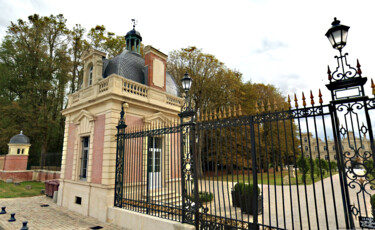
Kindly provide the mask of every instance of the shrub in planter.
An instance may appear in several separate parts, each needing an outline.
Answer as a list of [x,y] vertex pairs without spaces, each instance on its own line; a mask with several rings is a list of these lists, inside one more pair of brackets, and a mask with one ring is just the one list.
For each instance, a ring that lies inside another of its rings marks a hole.
[[371,206],[372,210],[371,208],[372,216],[375,217],[375,194],[373,195],[372,195],[370,200]]
[[232,205],[235,207],[240,207],[241,201],[241,194],[244,189],[245,184],[243,183],[237,183],[234,187],[231,192],[232,198]]
[[[212,201],[214,198],[214,197],[213,193],[209,192],[200,192],[198,193],[199,201],[200,203],[204,203]],[[193,193],[192,195],[187,197],[189,199],[194,202],[195,201]]]
[[260,190],[258,186],[257,189],[257,193],[255,194],[253,194],[254,189],[254,185],[250,184],[246,184],[243,189],[243,191],[241,194],[241,212],[244,213],[251,214],[255,214],[253,208],[254,196],[256,197],[257,205],[257,214],[262,213],[262,196],[260,196]]

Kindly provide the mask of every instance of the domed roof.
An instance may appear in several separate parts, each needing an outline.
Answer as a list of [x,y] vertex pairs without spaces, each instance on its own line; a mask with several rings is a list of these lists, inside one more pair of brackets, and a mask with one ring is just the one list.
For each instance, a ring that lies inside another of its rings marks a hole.
[[167,72],[166,75],[166,91],[167,93],[172,95],[175,96],[179,96],[179,89],[177,83],[176,83],[174,78]]
[[122,76],[126,78],[142,84],[145,84],[144,70],[145,62],[141,55],[135,52],[130,51],[126,50],[120,54],[109,61],[105,68],[103,77],[105,78],[112,74],[116,74]]
[[22,133],[22,132],[21,130],[20,134],[18,134],[12,137],[10,140],[9,144],[30,144],[30,142],[29,137],[28,137]]
[[140,33],[134,29],[131,30],[126,34],[125,38],[131,35],[135,35],[140,37],[141,41],[142,39]]

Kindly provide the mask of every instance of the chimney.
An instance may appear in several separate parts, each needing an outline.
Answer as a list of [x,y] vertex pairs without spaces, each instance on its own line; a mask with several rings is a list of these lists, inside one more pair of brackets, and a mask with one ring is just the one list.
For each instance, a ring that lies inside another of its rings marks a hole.
[[151,46],[147,46],[144,48],[145,60],[145,65],[147,68],[147,72],[146,81],[148,86],[164,91],[166,91],[166,61],[168,56],[165,54],[156,49]]

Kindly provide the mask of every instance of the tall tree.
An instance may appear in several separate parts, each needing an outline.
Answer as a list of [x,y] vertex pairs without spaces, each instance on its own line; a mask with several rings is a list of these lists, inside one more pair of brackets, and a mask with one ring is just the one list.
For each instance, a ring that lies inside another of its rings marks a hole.
[[97,49],[106,53],[107,53],[109,59],[121,53],[125,49],[126,45],[125,38],[122,36],[115,35],[115,33],[107,31],[104,25],[98,25],[94,28],[91,28],[88,34],[88,36],[89,44],[95,49]]
[[[208,111],[222,110],[229,106],[236,106],[240,103],[239,99],[241,94],[242,76],[240,72],[228,68],[213,55],[204,53],[199,49],[193,46],[170,52],[168,60],[167,69],[170,74],[175,77],[177,82],[180,82],[181,78],[187,71],[193,80],[193,84],[190,93],[193,106],[195,111],[202,113]],[[209,135],[201,130],[200,137],[200,143],[197,150],[198,156],[197,169],[198,167],[198,176],[202,175],[202,171],[203,165],[212,158],[203,157],[208,155],[203,153],[207,148],[204,147],[210,143],[206,143],[204,136]],[[209,153],[209,155],[213,157],[216,153]]]
[[195,46],[173,51],[169,54],[167,67],[167,71],[176,78],[175,80],[180,83],[180,81],[185,72],[188,72],[193,81],[190,94],[195,111],[214,110],[230,105],[239,105],[239,94],[241,96],[242,74],[235,70],[230,70],[213,55],[204,53],[196,47]]
[[[33,143],[33,147],[30,153],[30,163],[35,163],[39,160],[39,155],[51,151],[61,150],[62,147],[63,119],[60,112],[63,108],[65,101],[65,91],[70,77],[71,63],[68,51],[68,31],[66,27],[66,20],[62,15],[43,17],[35,14],[28,17],[28,21],[19,20],[15,23],[12,22],[1,45],[0,54],[0,67],[6,70],[1,73],[1,84],[5,84],[9,87],[1,93],[8,99],[3,103],[7,106],[1,108],[3,113],[9,116],[0,120],[0,128],[8,130],[11,128],[18,130],[22,129],[30,136]],[[7,109],[11,109],[12,113],[8,113]]]
[[69,51],[71,58],[72,63],[70,87],[70,93],[72,93],[79,89],[79,86],[82,81],[83,75],[83,71],[81,57],[84,50],[87,49],[88,45],[87,41],[85,40],[84,39],[85,30],[80,24],[76,24],[76,25],[70,32],[69,36],[71,44]]

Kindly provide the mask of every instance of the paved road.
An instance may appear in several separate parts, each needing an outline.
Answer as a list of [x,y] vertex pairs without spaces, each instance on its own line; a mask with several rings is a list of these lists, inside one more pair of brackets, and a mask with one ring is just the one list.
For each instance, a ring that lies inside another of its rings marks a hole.
[[[323,180],[323,187],[321,180],[313,185],[303,186],[290,185],[282,186],[263,185],[262,189],[264,209],[263,214],[259,216],[259,222],[266,225],[277,226],[288,229],[335,229],[337,227],[344,229],[345,223],[343,213],[341,193],[339,179],[338,175],[334,175],[332,179],[332,186],[330,178]],[[8,214],[0,215],[0,230],[19,230],[22,226],[22,221],[28,220],[28,225],[31,230],[48,230],[52,229],[63,230],[90,229],[90,227],[101,226],[105,229],[121,230],[121,228],[111,224],[101,222],[91,217],[84,216],[54,204],[51,199],[44,196],[38,196],[27,198],[0,199],[0,207],[6,206]],[[232,207],[230,191],[233,185],[231,182],[201,181],[200,186],[202,190],[213,191],[215,185],[215,201],[216,207],[213,207],[214,201],[208,204],[211,213],[220,216],[236,219],[241,219],[252,222],[252,217],[241,213],[240,209]],[[357,196],[354,190],[350,193],[352,202],[358,208]],[[10,212],[16,212],[16,222],[8,222]],[[362,201],[361,206],[362,215],[365,215],[366,209],[371,217],[369,205],[365,208]],[[365,196],[366,203],[369,204],[369,196]],[[49,207],[41,207],[42,204],[47,204]],[[324,188],[325,199],[323,199],[323,188]],[[358,224],[358,220],[354,219],[355,223]],[[364,195],[360,193],[358,197]]]
[[[44,196],[36,196],[38,197],[3,199],[0,199],[0,207],[6,206],[7,215],[0,215],[0,230],[19,230],[22,226],[22,221],[28,221],[29,230],[78,230],[89,229],[95,226],[102,226],[102,229],[120,230],[121,228],[111,224],[101,222],[94,218],[82,215],[59,206],[52,202],[52,199]],[[16,222],[7,222],[12,212],[16,212]],[[47,207],[40,207],[44,204],[50,205]]]
[[[313,185],[302,186],[290,185],[279,186],[267,185],[260,186],[263,196],[263,202],[264,208],[263,213],[259,217],[259,223],[272,226],[277,226],[284,229],[338,229],[345,229],[345,223],[339,178],[338,173],[331,178],[327,178],[323,180],[323,185],[320,180]],[[200,190],[210,191],[215,193],[215,202],[210,202],[207,206],[212,214],[233,219],[241,219],[252,222],[252,217],[245,214],[241,214],[241,210],[232,206],[230,191],[234,184],[231,182],[201,181],[200,186]],[[365,194],[366,206],[364,205],[362,192],[358,194],[355,192],[360,190],[358,186],[350,191],[351,204],[355,204],[356,207],[361,206],[361,215],[366,217],[366,211],[371,217],[371,209],[369,200],[370,196]],[[353,220],[358,225],[358,218]],[[360,201],[358,206],[358,199]]]

